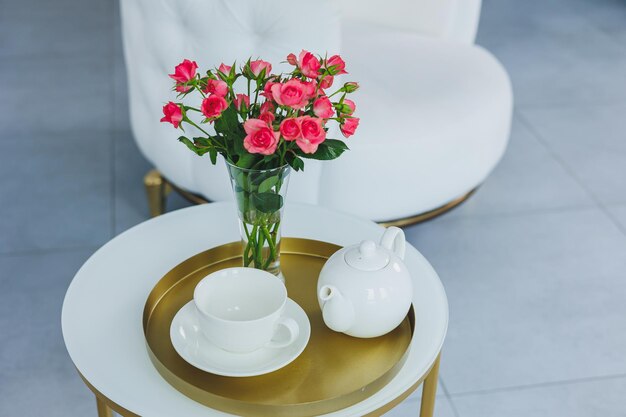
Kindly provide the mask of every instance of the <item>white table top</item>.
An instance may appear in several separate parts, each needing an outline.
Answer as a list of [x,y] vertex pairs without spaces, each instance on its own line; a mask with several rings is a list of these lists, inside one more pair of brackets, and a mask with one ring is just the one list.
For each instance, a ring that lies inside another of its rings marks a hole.
[[[234,206],[229,203],[215,203],[178,210],[147,221],[121,234],[99,249],[79,270],[68,289],[63,305],[62,326],[65,343],[73,362],[84,377],[102,394],[120,406],[141,416],[156,417],[183,416],[187,417],[230,416],[226,413],[210,409],[188,398],[169,385],[156,371],[147,354],[142,325],[143,308],[148,295],[158,280],[173,267],[193,255],[212,247],[239,240],[238,226]],[[404,392],[428,372],[441,349],[448,325],[448,309],[446,296],[438,276],[423,256],[412,245],[407,245],[406,263],[414,281],[414,306],[416,313],[415,331],[407,360],[400,371],[389,384],[366,400],[340,411],[325,415],[334,417],[361,416],[382,407]],[[367,239],[379,240],[384,228],[372,222],[315,206],[296,204],[287,204],[282,235],[321,240],[345,246]]]

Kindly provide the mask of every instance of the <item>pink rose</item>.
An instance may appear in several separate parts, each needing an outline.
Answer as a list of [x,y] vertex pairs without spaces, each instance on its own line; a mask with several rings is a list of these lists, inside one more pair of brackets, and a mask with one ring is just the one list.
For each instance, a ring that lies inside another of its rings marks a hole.
[[271,90],[274,84],[280,84],[272,81],[267,81],[264,87],[264,89],[261,95],[268,99],[273,99],[272,91]]
[[346,114],[353,114],[356,109],[356,107],[355,103],[351,100],[347,99],[344,99],[343,104],[347,105],[350,109],[351,111],[348,113]]
[[273,113],[269,112],[263,112],[259,115],[259,119],[264,121],[269,125],[270,125],[274,122],[275,118],[275,116]]
[[213,94],[203,100],[201,106],[201,111],[206,118],[210,119],[219,116],[228,106],[228,104],[224,98],[215,94]]
[[192,89],[192,87],[191,86],[177,85],[175,88],[176,91],[180,93],[186,93]]
[[183,119],[182,111],[179,105],[170,101],[163,107],[163,111],[164,117],[159,120],[162,122],[168,122],[172,124],[177,129]]
[[334,55],[326,60],[326,65],[332,75],[336,75],[347,74],[345,70],[345,63],[342,58],[338,55]]
[[174,74],[169,74],[169,77],[180,83],[185,83],[191,80],[195,77],[198,66],[195,61],[191,61],[186,58],[184,61],[175,67]]
[[334,77],[332,76],[325,76],[320,80],[319,84],[320,88],[325,89],[330,88],[332,85],[334,81]]
[[305,87],[305,93],[309,99],[317,96],[318,94],[319,96],[319,92],[317,88],[317,84],[313,81],[309,81],[307,82],[303,82],[303,83]]
[[294,53],[290,53],[286,58],[287,62],[292,65],[297,66],[298,62],[297,63],[297,58]]
[[324,96],[315,100],[313,107],[313,111],[316,116],[320,118],[328,119],[334,115],[334,110],[331,102],[328,97]]
[[270,101],[266,101],[261,105],[260,110],[260,112],[263,113],[270,112],[274,112],[275,108],[275,104]]
[[300,120],[296,118],[287,118],[282,121],[280,125],[280,132],[285,140],[292,141],[298,139],[301,135],[301,131]]
[[299,66],[302,74],[310,78],[317,78],[321,65],[319,59],[315,55],[308,51],[302,50],[299,56]]
[[261,72],[265,69],[265,77],[269,76],[271,72],[272,68],[272,67],[271,63],[261,60],[258,60],[250,62],[250,69],[252,73],[253,73],[255,77],[258,77]]
[[248,119],[244,124],[244,129],[247,135],[244,139],[244,147],[248,152],[266,155],[270,155],[274,153],[278,144],[280,133],[272,130],[265,121],[257,119]]
[[319,144],[325,140],[326,134],[322,124],[322,119],[310,117],[311,116],[301,116],[300,121],[301,131],[302,137],[297,139],[296,142],[299,147],[304,153],[311,154],[316,152]]
[[309,86],[296,79],[293,79],[283,84],[277,83],[271,86],[271,90],[273,98],[278,104],[296,109],[300,109],[306,106],[308,103],[309,98],[307,94]]
[[235,99],[234,101],[236,109],[240,111],[246,111],[250,106],[250,97],[244,94],[237,94]]
[[223,73],[225,75],[229,75],[230,72],[232,68],[232,66],[225,65],[223,62],[219,67],[218,70],[219,71]]
[[347,138],[354,134],[357,127],[358,127],[360,119],[358,118],[349,118],[345,120],[345,121],[340,127],[341,133],[342,131],[343,136]]
[[227,83],[221,80],[208,79],[206,87],[204,91],[210,94],[215,94],[221,97],[225,97],[228,92],[228,87]]

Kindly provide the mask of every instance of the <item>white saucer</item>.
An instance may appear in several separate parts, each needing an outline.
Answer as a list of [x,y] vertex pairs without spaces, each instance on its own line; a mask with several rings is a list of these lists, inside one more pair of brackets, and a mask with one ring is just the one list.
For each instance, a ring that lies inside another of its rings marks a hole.
[[185,361],[197,368],[213,374],[235,377],[247,377],[265,374],[280,369],[295,360],[304,350],[310,337],[310,324],[307,316],[303,309],[292,300],[288,299],[285,308],[285,316],[295,319],[299,326],[299,336],[294,342],[283,348],[262,348],[250,353],[235,353],[226,351],[217,347],[204,337],[199,328],[194,304],[192,300],[180,309],[172,321],[170,329],[170,336],[174,349]]

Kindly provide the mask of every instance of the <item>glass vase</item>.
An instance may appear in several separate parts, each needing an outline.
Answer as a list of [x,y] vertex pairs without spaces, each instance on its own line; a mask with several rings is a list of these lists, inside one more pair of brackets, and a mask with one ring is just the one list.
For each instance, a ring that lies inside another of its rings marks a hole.
[[265,270],[284,280],[280,267],[280,254],[281,224],[282,216],[288,184],[290,169],[288,165],[273,169],[264,170],[246,169],[227,163],[239,219],[239,225],[242,241],[242,250],[243,266]]

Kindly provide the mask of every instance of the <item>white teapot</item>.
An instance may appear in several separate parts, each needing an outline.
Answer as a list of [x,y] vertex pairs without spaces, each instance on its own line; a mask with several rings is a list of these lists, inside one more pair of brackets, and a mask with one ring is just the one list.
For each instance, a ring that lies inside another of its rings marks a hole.
[[318,280],[318,299],[326,325],[333,330],[357,337],[366,338],[376,337],[386,334],[398,326],[406,316],[412,301],[412,281],[408,270],[403,261],[405,250],[405,233],[397,227],[390,227],[384,232],[379,246],[369,239],[359,244],[343,248],[332,255],[323,267]]

